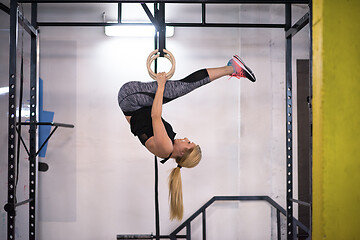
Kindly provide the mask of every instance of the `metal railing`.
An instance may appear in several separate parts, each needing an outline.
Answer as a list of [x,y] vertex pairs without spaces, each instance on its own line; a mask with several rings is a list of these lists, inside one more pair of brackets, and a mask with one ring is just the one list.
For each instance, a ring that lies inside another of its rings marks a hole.
[[[186,227],[186,234],[185,236],[187,240],[191,240],[191,222],[202,213],[202,240],[206,240],[206,209],[210,206],[217,201],[264,201],[268,202],[271,206],[275,208],[277,212],[277,239],[280,240],[281,238],[280,217],[280,213],[286,216],[286,210],[268,196],[214,196],[198,210],[183,223],[169,235],[169,239],[175,240],[179,238],[178,233]],[[310,236],[310,230],[295,218],[293,218],[293,223],[294,231],[296,227],[298,227],[305,231],[308,235],[308,240]]]

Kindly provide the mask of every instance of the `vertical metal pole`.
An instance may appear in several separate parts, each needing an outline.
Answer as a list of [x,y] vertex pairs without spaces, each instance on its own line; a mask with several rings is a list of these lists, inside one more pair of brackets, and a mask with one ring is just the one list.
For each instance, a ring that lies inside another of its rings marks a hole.
[[[29,165],[30,163],[29,172],[29,199],[32,199],[29,203],[29,240],[36,240],[37,218],[37,187],[38,167],[38,163],[36,154],[37,140],[36,142],[37,105],[37,93],[38,73],[37,69],[38,63],[38,35],[31,34],[30,77],[30,139],[30,146]],[[37,30],[37,3],[32,3],[31,8],[31,23]]]
[[206,24],[206,4],[204,3],[202,3],[202,24]]
[[156,231],[156,235],[155,233],[156,240],[159,240],[160,238],[160,231],[159,214],[159,210],[158,193],[158,165],[157,158],[155,155],[155,215]]
[[191,222],[189,222],[186,227],[186,240],[191,240]]
[[122,21],[122,3],[118,3],[118,23],[121,23]]
[[[158,165],[157,158],[155,155],[155,164],[154,162],[155,168],[155,219],[156,231],[155,236],[156,234],[156,240],[159,240],[160,238],[160,229],[159,212],[158,193]],[[157,29],[155,32],[154,41],[154,46],[156,50],[158,45]],[[157,3],[154,3],[154,16],[156,20],[157,18],[158,12]],[[157,73],[157,59],[156,59],[154,64],[154,72]]]
[[280,220],[280,212],[277,208],[277,239],[280,240],[281,240],[281,235]]
[[159,3],[159,14],[157,20],[158,20],[159,28],[161,29],[158,29],[159,35],[159,46],[160,56],[163,57],[164,55],[164,54],[163,50],[166,49],[166,44],[165,46],[166,39],[166,35],[165,16],[165,3]]
[[18,6],[17,0],[10,0],[10,36],[9,69],[9,102],[8,129],[8,199],[8,203],[13,207],[7,214],[7,239],[10,240],[15,239],[15,214],[16,216],[15,203],[16,194],[15,179],[16,169],[17,167],[15,161],[16,137],[16,55],[18,32]]
[[[292,141],[293,143],[292,131],[292,127],[293,123],[292,118],[292,41],[291,35],[286,38],[286,101],[286,144],[287,150],[286,148],[287,167],[286,165],[287,181],[286,185],[287,193],[286,198],[287,202],[286,206],[287,216],[287,239],[292,240],[297,233],[294,233],[295,227],[293,224],[293,203],[291,200],[293,197],[293,160]],[[285,31],[291,28],[291,4],[285,4]]]
[[206,209],[204,209],[202,213],[202,228],[203,236],[203,240],[206,240]]
[[[158,49],[158,34],[157,36],[158,31],[156,28],[155,32],[154,41],[154,49]],[[156,3],[154,3],[154,18],[157,19],[158,19],[158,4]],[[154,73],[157,73],[157,65],[158,61],[157,60],[159,59],[155,59],[154,64]]]

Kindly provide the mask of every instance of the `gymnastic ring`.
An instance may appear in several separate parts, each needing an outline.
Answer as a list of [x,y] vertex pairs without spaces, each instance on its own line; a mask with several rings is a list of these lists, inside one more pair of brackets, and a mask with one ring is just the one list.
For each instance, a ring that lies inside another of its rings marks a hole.
[[[156,75],[151,69],[151,63],[160,56],[159,51],[157,48],[156,50],[152,51],[149,55],[146,62],[147,66],[148,74],[149,72],[150,77],[156,80]],[[171,62],[172,66],[169,72],[167,73],[166,74],[166,78],[169,79],[172,77],[175,71],[175,66],[176,64],[175,59],[172,53],[169,51],[165,49],[163,49],[164,53],[165,53],[164,56],[166,58]]]
[[[160,51],[157,49],[150,53],[150,54],[147,59],[147,67],[149,75],[154,79],[156,79],[156,75],[151,69],[151,63],[160,56],[160,54],[156,54]],[[164,53],[165,53],[164,57],[168,59],[172,64],[172,66],[170,70],[166,75],[167,79],[170,79],[173,75],[175,71],[175,59],[171,52],[165,49],[164,48]]]
[[[149,62],[150,62],[150,72],[148,67],[148,72],[150,76],[154,79],[156,79],[156,74],[152,71],[151,70],[151,63],[161,55],[158,54],[156,55],[154,55],[151,57]],[[171,78],[173,74],[174,73],[170,74],[171,72],[171,68],[169,72],[169,73],[166,74],[167,79]],[[168,59],[171,63],[172,61],[172,60],[170,56],[168,55],[164,55],[164,57]]]

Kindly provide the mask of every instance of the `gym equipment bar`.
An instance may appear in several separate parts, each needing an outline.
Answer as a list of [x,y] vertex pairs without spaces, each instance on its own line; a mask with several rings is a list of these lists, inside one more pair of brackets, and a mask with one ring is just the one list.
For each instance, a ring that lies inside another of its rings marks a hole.
[[[20,11],[18,12],[19,22],[29,34],[33,34],[36,35],[37,33],[37,31],[35,29],[29,22],[22,14]],[[5,13],[10,14],[10,8],[9,8],[2,3],[0,3],[0,10],[3,10]]]
[[[166,26],[179,27],[206,27],[229,28],[284,28],[286,24],[269,24],[265,23],[261,24],[243,23],[165,23]],[[38,22],[38,26],[49,27],[100,27],[122,25],[150,25],[153,23],[116,23],[96,22]]]
[[[37,128],[36,124],[37,120],[37,85],[39,77],[38,74],[38,56],[39,50],[38,39],[39,35],[38,34],[34,35],[31,35],[31,47],[30,66],[31,70],[30,75],[30,123],[29,127],[30,139],[29,172],[29,199],[33,199],[29,204],[29,240],[35,240],[37,235],[37,215],[38,211],[37,204],[37,197],[38,175],[38,160],[36,151],[37,143]],[[32,2],[31,9],[31,23],[34,27],[34,29],[38,29],[37,22],[37,4]]]
[[[121,235],[117,235],[117,239],[152,239],[156,238],[156,236],[152,234],[149,235],[145,234],[123,234]],[[168,235],[160,235],[159,238],[162,239],[168,239],[171,237]],[[178,239],[182,239],[186,238],[186,235],[176,235],[177,240]]]
[[[190,239],[191,230],[190,227],[191,221],[192,221],[201,214],[204,214],[206,209],[210,206],[217,201],[265,201],[269,203],[273,207],[277,210],[277,230],[278,240],[281,235],[280,232],[280,213],[286,216],[287,211],[278,204],[271,198],[268,196],[216,196],[212,198],[199,209],[185,221],[176,229],[170,234],[170,239],[176,239],[178,233],[186,227],[186,239]],[[295,218],[293,219],[294,224],[302,229],[310,236],[310,230]],[[206,221],[203,220],[203,228],[206,227]],[[206,239],[206,235],[203,235],[203,239]]]
[[3,10],[5,13],[10,14],[10,8],[9,8],[2,3],[0,3],[0,10]]
[[294,35],[298,32],[309,23],[309,20],[310,14],[308,11],[304,16],[295,23],[290,29],[286,31],[286,38],[296,36]]
[[[295,225],[293,219],[293,202],[289,200],[293,198],[293,145],[292,147],[293,142],[292,125],[293,125],[292,118],[292,40],[291,35],[288,37],[286,37],[286,49],[285,47],[286,55],[286,84],[285,88],[286,104],[286,157],[287,161],[286,172],[287,177],[286,190],[286,201],[287,235],[287,239],[294,239],[294,231],[296,231]],[[285,4],[285,25],[286,23],[285,31],[288,31],[291,27],[292,16],[291,11],[291,4]]]
[[[36,153],[36,157],[42,149],[49,140],[58,127],[73,128],[74,128],[74,125],[61,123],[47,122],[37,122],[39,123],[35,123],[35,125],[46,125],[55,126],[55,127],[43,143],[40,147]],[[20,133],[18,128],[16,128],[16,132],[17,131],[23,145],[25,149],[29,156],[30,156],[30,153]],[[32,125],[28,122],[20,122],[22,123],[17,123],[17,125]]]
[[[17,47],[18,27],[18,18],[17,1],[15,0],[10,2],[10,41],[9,64],[9,100],[8,135],[8,196],[7,203],[15,207],[16,201],[16,182],[15,178],[16,174],[16,166],[15,155],[16,143],[15,139],[16,131],[16,59],[17,61],[16,52]],[[16,211],[11,211],[7,213],[7,239],[10,240],[15,239],[15,221]]]
[[4,209],[5,211],[9,213],[10,212],[15,212],[15,209],[18,207],[31,202],[34,199],[28,199],[23,201],[22,201],[15,204],[11,204],[9,203],[5,204]]
[[21,11],[18,12],[19,18],[19,22],[30,35],[35,35],[35,36],[37,35],[37,31],[36,30],[30,22],[25,18],[21,12]]
[[297,203],[302,205],[310,207],[311,205],[311,204],[306,202],[295,199],[291,199],[293,198],[289,199],[289,200]]
[[192,0],[194,1],[188,0],[126,0],[122,1],[116,0],[21,0],[17,2],[30,3],[34,2],[39,3],[176,3],[197,4],[201,3],[218,4],[288,4],[286,3],[293,4],[308,4],[310,0],[223,0],[225,1],[217,0]]

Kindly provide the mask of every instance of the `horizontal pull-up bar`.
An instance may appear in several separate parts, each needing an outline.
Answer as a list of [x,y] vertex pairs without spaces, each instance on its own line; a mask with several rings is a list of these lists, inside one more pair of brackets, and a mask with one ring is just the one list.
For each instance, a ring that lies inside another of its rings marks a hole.
[[[152,234],[149,235],[145,234],[118,234],[117,237],[117,239],[153,239],[157,237]],[[168,239],[171,237],[168,235],[160,235],[159,238],[164,239]],[[179,238],[186,239],[186,235],[176,235],[176,238],[179,239]]]
[[[230,28],[285,28],[285,24],[262,24],[242,23],[165,23],[166,26],[177,27],[199,27]],[[151,23],[135,23],[137,24],[131,23],[115,23],[95,22],[37,22],[38,26],[49,27],[103,27],[107,26],[126,25],[151,25]]]
[[17,2],[30,3],[180,3],[197,4],[201,3],[218,4],[309,4],[309,0],[223,0],[225,1],[217,0],[192,0],[194,1],[186,0],[156,0],[158,1],[152,0],[126,0],[122,1],[114,0],[20,0]]
[[226,28],[285,28],[285,24],[270,24],[242,23],[167,23],[166,26],[181,27],[215,27]]
[[[70,124],[59,123],[53,122],[38,122],[34,124],[39,125],[48,125],[60,127],[70,128],[74,128],[74,125]],[[28,122],[22,122],[19,124],[24,125],[29,125],[32,123]]]

